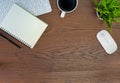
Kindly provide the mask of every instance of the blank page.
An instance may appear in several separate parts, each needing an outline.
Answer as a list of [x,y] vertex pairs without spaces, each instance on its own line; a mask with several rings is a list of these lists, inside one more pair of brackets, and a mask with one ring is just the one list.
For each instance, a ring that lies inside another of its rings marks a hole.
[[1,23],[1,29],[8,33],[9,34],[23,43],[31,48],[35,47],[34,46],[37,42],[41,36],[48,25],[36,17],[29,13],[25,10],[18,6],[19,5],[14,4],[11,8],[10,10],[4,19]]

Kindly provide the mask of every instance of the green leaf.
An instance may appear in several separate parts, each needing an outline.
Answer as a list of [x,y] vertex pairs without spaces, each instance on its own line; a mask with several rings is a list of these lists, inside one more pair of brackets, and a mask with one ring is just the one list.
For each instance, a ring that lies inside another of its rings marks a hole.
[[[96,10],[97,12],[99,12],[101,18],[103,18],[103,21],[105,21],[106,24],[107,24],[107,26],[108,26],[110,31],[112,31],[112,22],[120,22],[120,19],[117,19],[120,18],[120,2],[118,0],[100,0],[100,2],[99,3],[97,2],[97,7]],[[97,0],[96,0],[97,1]]]

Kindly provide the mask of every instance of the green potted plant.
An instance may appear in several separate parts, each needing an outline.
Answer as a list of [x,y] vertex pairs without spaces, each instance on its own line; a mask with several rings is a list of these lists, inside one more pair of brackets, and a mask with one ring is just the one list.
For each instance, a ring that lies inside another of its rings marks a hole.
[[95,10],[96,8],[96,13],[98,17],[106,23],[109,28],[109,31],[112,32],[112,23],[115,22],[120,22],[120,2],[117,0],[101,0],[97,1],[99,0],[94,0],[96,6]]

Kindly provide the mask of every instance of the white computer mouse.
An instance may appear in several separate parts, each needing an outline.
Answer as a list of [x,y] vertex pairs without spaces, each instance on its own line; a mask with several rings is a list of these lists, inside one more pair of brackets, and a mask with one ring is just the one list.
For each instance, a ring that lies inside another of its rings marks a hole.
[[108,31],[105,30],[101,30],[101,31],[97,33],[97,38],[100,43],[104,49],[107,53],[107,54],[111,54],[115,52],[117,49],[118,48],[116,43],[112,37],[108,32]]

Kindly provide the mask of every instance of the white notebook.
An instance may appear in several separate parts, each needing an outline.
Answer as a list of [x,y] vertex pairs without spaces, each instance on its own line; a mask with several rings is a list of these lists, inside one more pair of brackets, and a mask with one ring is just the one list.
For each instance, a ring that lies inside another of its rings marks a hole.
[[0,25],[1,26],[0,28],[6,32],[10,35],[12,36],[23,43],[31,48],[33,48],[43,33],[48,25],[47,24],[36,17],[29,13],[27,11],[20,7],[16,4],[14,4],[11,8],[9,12],[8,12],[6,16],[3,20]]

